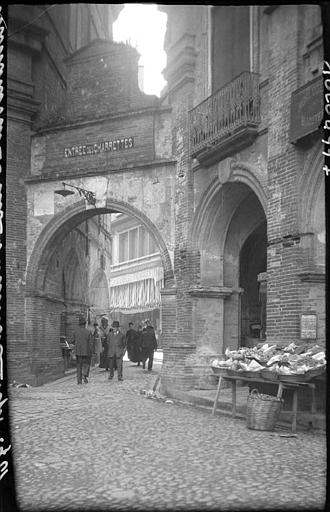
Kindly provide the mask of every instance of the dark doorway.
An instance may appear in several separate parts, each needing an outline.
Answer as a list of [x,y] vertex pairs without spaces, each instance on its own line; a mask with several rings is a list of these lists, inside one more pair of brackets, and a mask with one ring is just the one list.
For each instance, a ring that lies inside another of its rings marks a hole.
[[243,245],[240,252],[240,276],[239,285],[244,291],[241,298],[241,346],[255,346],[264,336],[266,328],[266,311],[265,304],[266,298],[264,290],[260,283],[260,274],[265,273],[267,266],[267,231],[266,222],[265,222],[252,232],[246,240]]

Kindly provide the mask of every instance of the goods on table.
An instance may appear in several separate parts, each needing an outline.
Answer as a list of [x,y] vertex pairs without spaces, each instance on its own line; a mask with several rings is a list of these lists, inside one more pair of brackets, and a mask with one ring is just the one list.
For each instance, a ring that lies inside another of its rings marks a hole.
[[215,359],[211,364],[212,368],[216,368],[238,372],[255,372],[255,374],[262,372],[263,377],[268,373],[276,379],[282,376],[294,376],[307,378],[323,372],[326,366],[326,358],[324,348],[318,345],[297,345],[291,342],[288,346],[270,345],[266,343],[258,347],[249,348],[244,346],[238,350],[232,350],[226,349],[225,354],[221,359]]

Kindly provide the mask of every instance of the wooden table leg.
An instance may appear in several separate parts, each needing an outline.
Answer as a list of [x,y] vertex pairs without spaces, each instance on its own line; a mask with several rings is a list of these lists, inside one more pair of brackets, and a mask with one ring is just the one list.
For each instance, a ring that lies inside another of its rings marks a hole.
[[277,398],[281,398],[282,397],[283,387],[282,381],[281,383],[280,381],[278,389]]
[[218,400],[220,394],[220,390],[222,378],[222,376],[220,376],[219,379],[216,395],[215,400],[213,405],[212,414],[213,415],[215,414],[217,406]]
[[236,380],[232,380],[232,417],[235,418],[236,414]]
[[292,426],[292,432],[295,433],[296,433],[297,414],[298,398],[298,389],[294,389],[293,392],[293,407]]

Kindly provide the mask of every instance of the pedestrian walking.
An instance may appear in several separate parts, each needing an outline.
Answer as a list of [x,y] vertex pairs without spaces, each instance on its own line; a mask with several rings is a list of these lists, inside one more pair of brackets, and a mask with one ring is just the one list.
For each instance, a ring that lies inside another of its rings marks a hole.
[[140,323],[138,326],[138,329],[136,333],[136,339],[137,357],[137,366],[141,366],[140,365],[142,361],[142,330],[143,332],[142,326]]
[[111,380],[114,376],[115,365],[117,368],[118,380],[121,381],[123,380],[123,357],[125,353],[126,349],[126,345],[125,336],[120,330],[120,326],[118,321],[113,321],[112,326],[113,330],[109,333],[107,338],[108,342],[108,347],[109,371],[109,380]]
[[96,322],[95,321],[93,326],[94,328],[92,335],[93,333],[94,348],[95,360],[95,364],[100,365],[100,355],[103,349],[102,346],[101,340],[101,336],[98,323]]
[[101,320],[100,332],[101,340],[102,351],[100,355],[100,363],[99,367],[104,368],[106,372],[107,371],[109,370],[108,363],[108,343],[107,338],[110,331],[111,330],[108,324],[108,318],[106,317],[102,317]]
[[86,320],[84,316],[79,316],[79,324],[74,331],[73,336],[73,342],[75,346],[76,361],[77,371],[77,383],[81,385],[83,380],[87,385],[88,379],[92,355],[93,355],[93,337],[91,332],[86,327]]
[[128,330],[126,333],[126,342],[128,359],[133,362],[136,363],[140,364],[141,356],[141,354],[139,350],[138,341],[138,334],[136,330],[134,328],[134,323],[130,321]]
[[157,341],[154,329],[151,324],[149,320],[146,320],[145,325],[146,325],[142,332],[142,365],[145,370],[146,361],[148,360],[148,371],[152,371],[153,363],[154,352],[157,348]]

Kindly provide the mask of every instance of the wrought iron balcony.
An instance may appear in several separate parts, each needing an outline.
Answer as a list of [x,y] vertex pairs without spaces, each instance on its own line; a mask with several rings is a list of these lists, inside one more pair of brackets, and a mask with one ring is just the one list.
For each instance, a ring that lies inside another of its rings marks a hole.
[[202,163],[208,164],[217,159],[223,158],[249,145],[257,135],[257,129],[260,122],[260,108],[259,75],[251,72],[244,72],[194,108],[189,113],[190,141],[190,149],[191,157],[196,158]]

